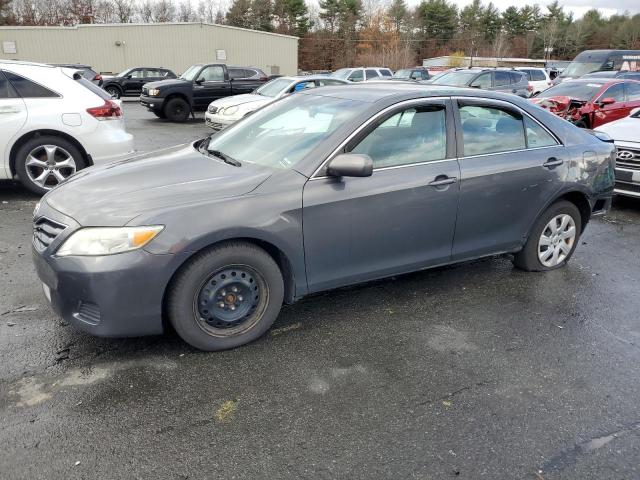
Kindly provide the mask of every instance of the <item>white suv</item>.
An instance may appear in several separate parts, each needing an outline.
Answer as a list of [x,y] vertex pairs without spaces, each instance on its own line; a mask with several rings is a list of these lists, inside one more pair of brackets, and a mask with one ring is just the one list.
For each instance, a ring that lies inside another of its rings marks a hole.
[[516,70],[526,73],[529,84],[529,89],[532,95],[535,95],[547,89],[552,85],[552,81],[548,73],[545,68],[523,67],[517,67]]
[[333,77],[354,82],[359,82],[373,80],[377,80],[383,78],[391,78],[393,75],[392,71],[388,68],[380,67],[362,67],[358,68],[341,68],[330,75]]
[[120,104],[99,88],[72,69],[25,62],[0,61],[0,179],[18,178],[25,187],[38,194],[43,194],[65,180],[76,171],[89,166],[122,158],[133,151],[133,137],[125,131],[124,121]]

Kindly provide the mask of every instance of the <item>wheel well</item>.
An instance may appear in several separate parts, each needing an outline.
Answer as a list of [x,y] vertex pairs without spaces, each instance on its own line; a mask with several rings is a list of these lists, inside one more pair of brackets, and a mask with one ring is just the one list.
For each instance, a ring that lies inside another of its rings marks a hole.
[[123,89],[119,84],[115,83],[110,83],[108,84],[103,86],[102,88],[106,90],[107,88],[112,87],[117,88],[121,93],[123,90]]
[[181,264],[172,275],[166,287],[163,296],[163,304],[162,308],[163,314],[163,324],[166,330],[168,323],[165,313],[165,305],[167,293],[175,277],[182,267],[188,263],[194,256],[203,251],[222,244],[230,242],[243,242],[252,244],[262,249],[273,258],[282,273],[284,284],[284,302],[288,304],[293,303],[295,296],[295,280],[291,263],[286,255],[276,246],[268,242],[253,238],[239,237],[237,238],[232,238],[213,243],[197,251],[195,251]]
[[583,232],[591,216],[591,206],[586,196],[582,193],[575,191],[564,194],[556,200],[566,200],[574,204],[579,209],[581,216],[581,220],[582,230]]
[[11,148],[10,155],[10,169],[12,176],[16,176],[16,170],[15,165],[17,153],[22,146],[28,141],[36,137],[48,135],[62,138],[70,142],[80,151],[87,166],[91,166],[93,164],[90,157],[83,146],[73,137],[63,132],[55,130],[42,129],[27,133],[18,139]]

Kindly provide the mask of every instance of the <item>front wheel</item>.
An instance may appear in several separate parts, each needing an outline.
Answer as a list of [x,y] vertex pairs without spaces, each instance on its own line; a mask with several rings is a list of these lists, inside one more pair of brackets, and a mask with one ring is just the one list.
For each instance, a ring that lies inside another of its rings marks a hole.
[[207,351],[223,350],[246,344],[262,336],[272,324],[279,314],[284,299],[284,284],[281,272],[275,261],[265,251],[250,243],[232,242],[211,248],[195,256],[180,270],[170,285],[167,296],[167,312],[169,320],[182,339],[196,348]]
[[529,271],[546,271],[562,267],[567,263],[575,251],[582,229],[581,215],[575,204],[567,201],[559,201],[547,209],[537,220],[523,249],[514,256],[514,263],[516,267]]
[[173,122],[182,122],[186,121],[188,117],[190,112],[190,108],[188,102],[182,98],[176,97],[176,98],[169,99],[163,109],[163,112],[167,119]]
[[106,92],[114,98],[116,99],[120,99],[122,95],[122,91],[118,87],[114,86],[107,86],[105,89]]

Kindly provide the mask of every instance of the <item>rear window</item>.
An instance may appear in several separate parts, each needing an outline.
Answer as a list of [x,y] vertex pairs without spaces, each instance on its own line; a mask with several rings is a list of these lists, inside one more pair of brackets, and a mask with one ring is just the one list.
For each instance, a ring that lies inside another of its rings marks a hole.
[[392,77],[392,74],[390,70],[386,69],[382,69],[381,68],[380,73],[383,77]]
[[111,96],[104,90],[97,86],[92,82],[83,77],[79,77],[81,78],[76,79],[77,82],[101,98],[105,100],[111,99]]
[[532,70],[531,73],[531,79],[534,81],[545,81],[546,79],[546,77],[544,73],[540,70]]
[[525,74],[521,72],[509,72],[509,73],[511,77],[511,83],[519,83],[524,80],[526,81],[526,74]]
[[13,87],[22,98],[43,98],[60,97],[57,93],[45,87],[26,78],[11,72],[5,72],[6,76]]

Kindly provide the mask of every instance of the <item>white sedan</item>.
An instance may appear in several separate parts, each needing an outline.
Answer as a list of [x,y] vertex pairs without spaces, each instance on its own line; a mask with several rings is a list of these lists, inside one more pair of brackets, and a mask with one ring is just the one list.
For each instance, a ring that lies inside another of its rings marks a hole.
[[632,110],[628,117],[599,126],[595,130],[604,132],[614,139],[615,144],[617,148],[617,153],[615,173],[616,177],[615,192],[620,195],[635,197],[640,199],[640,107]]
[[133,136],[126,132],[122,111],[119,101],[114,100],[103,90],[85,78],[76,70],[35,63],[12,61],[0,61],[0,179],[17,178],[28,189],[38,194],[43,194],[55,187],[82,168],[124,158],[133,152]]
[[288,76],[274,79],[263,85],[251,93],[227,97],[216,100],[209,105],[205,117],[205,124],[215,130],[221,130],[260,108],[282,97],[301,90],[325,86],[349,84],[347,81],[326,76]]

